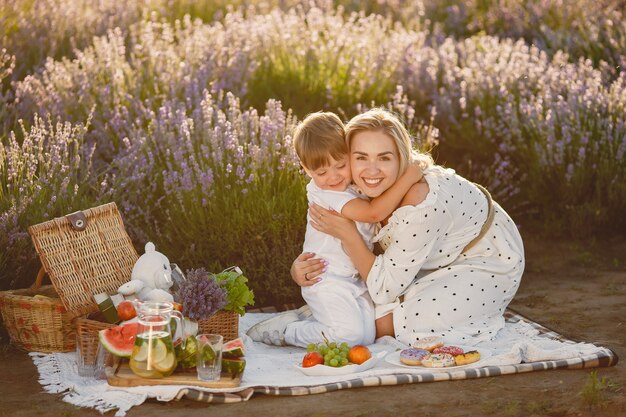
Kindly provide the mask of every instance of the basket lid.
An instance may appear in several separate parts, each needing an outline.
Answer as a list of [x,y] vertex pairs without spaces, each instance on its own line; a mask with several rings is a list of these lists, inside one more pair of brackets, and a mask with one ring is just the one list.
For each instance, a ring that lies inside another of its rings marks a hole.
[[65,308],[77,316],[97,311],[98,307],[93,298],[94,294],[105,292],[109,294],[116,293],[119,286],[130,280],[132,269],[139,256],[126,231],[116,204],[113,202],[62,217],[53,219],[28,228],[36,250],[45,269]]

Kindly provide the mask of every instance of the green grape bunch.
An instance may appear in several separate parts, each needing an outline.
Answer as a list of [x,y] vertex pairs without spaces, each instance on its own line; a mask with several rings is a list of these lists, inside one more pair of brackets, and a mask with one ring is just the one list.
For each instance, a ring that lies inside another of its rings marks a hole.
[[317,343],[318,344],[311,343],[307,345],[307,352],[311,352],[315,351],[321,354],[324,359],[324,365],[334,367],[341,367],[350,364],[348,357],[350,347],[345,341],[338,345],[336,342],[329,342],[326,338],[325,342]]

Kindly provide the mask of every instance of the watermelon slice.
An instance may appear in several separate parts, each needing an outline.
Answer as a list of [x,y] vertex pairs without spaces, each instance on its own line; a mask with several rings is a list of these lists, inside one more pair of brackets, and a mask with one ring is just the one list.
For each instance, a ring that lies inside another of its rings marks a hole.
[[136,336],[139,329],[139,323],[130,323],[99,331],[99,339],[103,346],[111,353],[117,356],[124,357],[130,357],[132,352]]
[[195,369],[197,360],[197,342],[195,336],[189,336],[186,341],[185,348],[182,348],[182,343],[180,343],[174,348],[177,360],[182,369]]
[[246,362],[244,358],[226,358],[222,357],[222,373],[227,374],[234,378],[243,373],[245,368]]
[[223,346],[222,356],[226,358],[238,358],[244,356],[245,350],[244,344],[241,338],[237,338],[225,343]]

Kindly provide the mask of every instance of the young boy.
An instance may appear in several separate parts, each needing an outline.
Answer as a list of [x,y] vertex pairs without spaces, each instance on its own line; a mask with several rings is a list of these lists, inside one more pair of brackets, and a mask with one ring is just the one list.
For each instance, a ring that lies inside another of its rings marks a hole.
[[[314,253],[328,263],[320,282],[312,286],[301,288],[302,294],[313,315],[303,320],[294,312],[289,312],[257,324],[248,331],[253,340],[280,345],[286,344],[305,347],[309,344],[323,341],[323,334],[331,341],[338,343],[345,342],[351,345],[373,343],[375,338],[375,309],[364,282],[358,277],[358,272],[336,238],[316,230],[310,224],[310,216],[306,216],[308,220],[303,251]],[[312,178],[306,188],[308,201],[336,211],[357,222],[357,228],[371,250],[376,223],[386,218],[395,210],[410,187],[421,179],[421,170],[417,164],[411,165],[390,189],[372,201],[357,193],[350,185],[352,181],[349,160],[349,151],[345,139],[344,125],[335,113],[318,112],[310,115],[296,127],[294,134],[294,147],[304,170]]]

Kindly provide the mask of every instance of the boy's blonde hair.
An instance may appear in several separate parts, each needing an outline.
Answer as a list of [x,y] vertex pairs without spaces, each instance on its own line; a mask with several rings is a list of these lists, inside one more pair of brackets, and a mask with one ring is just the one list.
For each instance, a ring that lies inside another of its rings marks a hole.
[[413,161],[419,161],[423,170],[433,164],[432,156],[418,152],[413,149],[410,135],[406,128],[396,115],[389,111],[383,108],[374,108],[352,118],[346,125],[345,130],[346,142],[350,148],[353,137],[358,133],[365,131],[378,131],[383,133],[392,139],[396,145],[399,155],[399,174],[404,173],[408,166]]
[[347,156],[349,151],[345,138],[345,130],[344,125],[340,118],[335,114],[331,112],[317,112],[308,115],[294,130],[293,139],[294,147],[302,165],[307,169],[313,171],[325,166],[330,165],[331,159],[338,160]]

